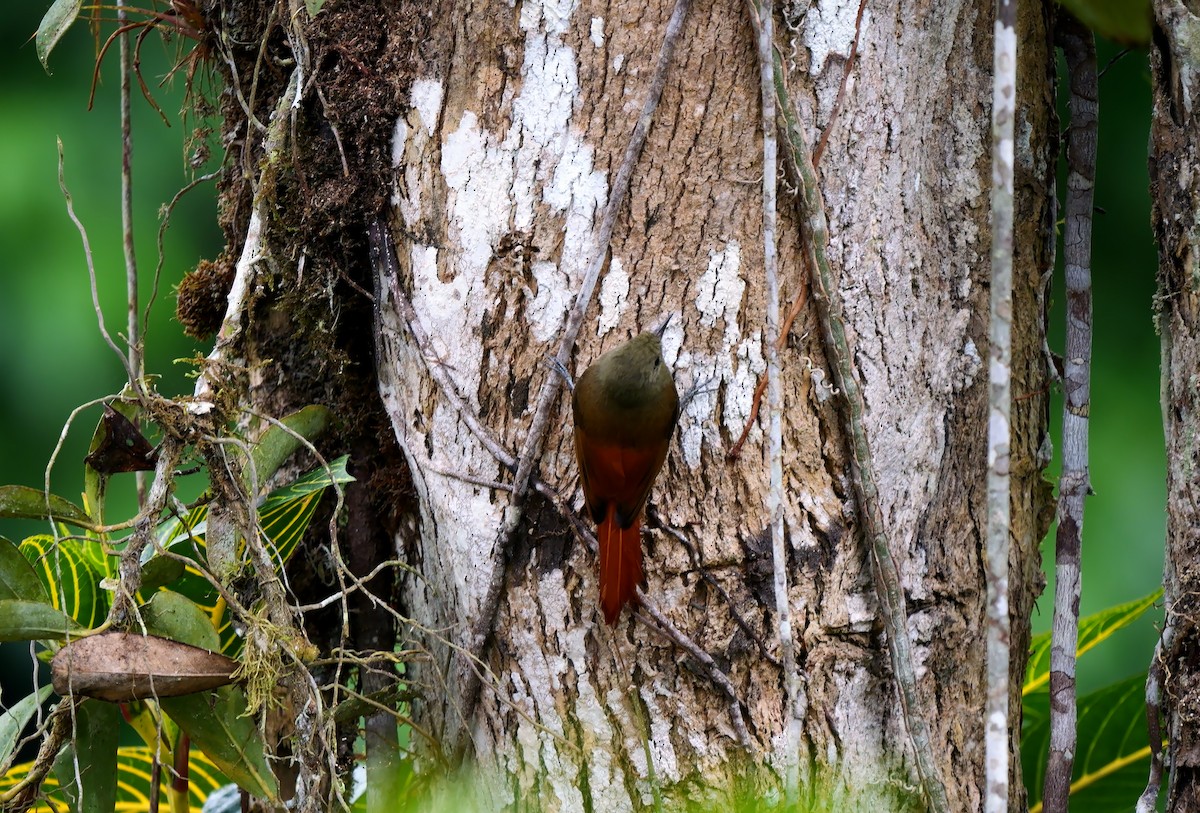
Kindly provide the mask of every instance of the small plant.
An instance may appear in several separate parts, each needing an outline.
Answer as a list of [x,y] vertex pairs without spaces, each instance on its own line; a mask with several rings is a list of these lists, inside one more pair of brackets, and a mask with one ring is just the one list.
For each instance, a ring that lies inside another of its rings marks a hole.
[[[1080,697],[1077,702],[1079,752],[1075,761],[1070,792],[1072,802],[1092,813],[1127,813],[1146,785],[1151,751],[1147,738],[1145,718],[1145,696],[1146,676],[1144,672]],[[1049,681],[1051,634],[1047,632],[1033,638],[1023,691],[1022,767],[1031,813],[1042,813],[1041,795],[1049,743]],[[1163,594],[1161,589],[1140,599],[1112,607],[1080,620],[1077,654],[1081,655],[1109,639],[1114,633],[1134,622],[1156,604]]]
[[[86,464],[84,506],[78,506],[61,497],[22,486],[0,487],[0,518],[42,518],[52,521],[53,533],[31,536],[16,544],[0,536],[0,641],[33,641],[40,659],[51,661],[54,681],[13,705],[0,718],[0,808],[80,809],[80,797],[90,797],[89,809],[156,810],[162,794],[173,811],[197,809],[209,793],[231,781],[255,796],[277,801],[280,787],[265,755],[264,741],[254,709],[270,702],[259,672],[242,657],[246,618],[234,618],[225,581],[213,577],[216,522],[209,494],[185,511],[173,510],[156,528],[154,544],[140,555],[141,581],[129,630],[113,630],[109,613],[113,592],[121,587],[118,570],[128,540],[103,523],[105,482],[110,473],[154,466],[153,449],[122,414],[109,406],[95,433]],[[257,503],[255,523],[278,575],[297,547],[326,488],[351,481],[344,456],[266,495]],[[250,450],[256,476],[265,480],[300,446],[301,438],[318,433],[328,421],[327,409],[311,406],[272,426]],[[55,692],[62,697],[30,738],[44,738],[37,760],[12,766],[24,731]],[[248,564],[245,538],[227,537],[227,578]],[[127,725],[145,743],[140,747],[118,747],[118,732]]]

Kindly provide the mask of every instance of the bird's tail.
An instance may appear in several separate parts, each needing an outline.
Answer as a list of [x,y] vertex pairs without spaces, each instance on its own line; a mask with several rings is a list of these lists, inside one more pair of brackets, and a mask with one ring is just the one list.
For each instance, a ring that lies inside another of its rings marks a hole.
[[605,520],[597,526],[600,567],[599,579],[600,603],[608,625],[614,625],[624,604],[636,604],[636,588],[643,580],[640,532],[640,518],[636,518],[628,528],[621,528],[617,520],[615,504],[610,502]]

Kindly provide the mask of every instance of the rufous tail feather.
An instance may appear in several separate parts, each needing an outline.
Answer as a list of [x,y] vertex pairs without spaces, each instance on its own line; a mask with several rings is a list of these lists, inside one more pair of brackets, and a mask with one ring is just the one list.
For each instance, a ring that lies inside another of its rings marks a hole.
[[640,518],[635,520],[629,528],[622,529],[617,521],[615,504],[610,504],[605,520],[597,526],[600,568],[599,579],[600,603],[608,625],[614,625],[624,605],[636,603],[636,589],[642,580],[642,557],[640,535]]

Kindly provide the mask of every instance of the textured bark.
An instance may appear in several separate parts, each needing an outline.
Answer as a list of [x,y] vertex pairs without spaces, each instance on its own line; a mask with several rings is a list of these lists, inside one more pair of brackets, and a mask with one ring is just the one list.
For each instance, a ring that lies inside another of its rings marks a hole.
[[[380,381],[421,497],[420,580],[410,584],[413,615],[454,641],[478,610],[490,570],[503,564],[496,537],[508,502],[506,492],[478,485],[507,475],[441,395],[424,365],[443,364],[461,393],[509,450],[519,449],[543,366],[593,247],[593,229],[650,75],[669,6],[472,3],[442,16],[429,38],[430,68],[410,88],[410,112],[397,126],[396,224],[403,284],[438,358],[421,359],[399,319],[390,319]],[[867,9],[857,65],[822,163],[835,259],[869,412],[885,517],[910,603],[910,631],[954,810],[980,808],[983,683],[981,540],[986,318],[990,7],[965,4]],[[660,531],[646,535],[650,594],[680,627],[726,667],[747,706],[756,757],[773,763],[784,713],[780,674],[734,620],[738,614],[770,652],[777,649],[770,589],[763,434],[756,428],[740,460],[727,464],[723,451],[741,430],[763,362],[764,287],[761,277],[758,110],[752,40],[739,2],[717,2],[689,17],[592,318],[579,344],[578,368],[668,310],[680,315],[666,333],[666,354],[681,382],[715,381],[690,404],[654,499],[661,520],[684,534],[692,551]],[[612,631],[598,622],[594,561],[553,507],[534,501],[508,552],[509,572],[480,713],[470,722],[475,748],[504,775],[497,801],[538,798],[553,808],[638,809],[651,798],[651,774],[670,798],[700,792],[740,753],[717,690],[656,634],[625,619]],[[810,314],[803,314],[784,359],[786,516],[792,609],[805,685],[803,729],[810,775],[856,803],[896,809],[912,802],[891,778],[911,776],[866,558],[854,523],[846,459]],[[1046,499],[1039,476],[1044,422],[1040,279],[1046,267],[1048,92],[1045,25],[1037,10],[1021,21],[1023,99],[1018,126],[1018,224],[1016,323],[1014,443],[1014,653],[1023,652]],[[813,143],[828,119],[854,33],[854,7],[832,3],[782,21],[792,27],[793,91],[810,116]],[[577,494],[569,431],[550,437],[538,474],[564,494]],[[785,206],[780,250],[785,297],[803,286],[794,219]],[[417,711],[443,737],[465,724],[439,693]],[[463,678],[451,652],[429,640],[451,699]],[[698,567],[717,579],[732,602],[707,586]]]
[[1153,219],[1159,251],[1157,319],[1162,349],[1162,406],[1167,452],[1167,540],[1164,582],[1167,620],[1161,652],[1170,777],[1168,811],[1200,810],[1200,626],[1196,625],[1200,610],[1200,523],[1197,437],[1200,433],[1200,284],[1200,114],[1197,102],[1200,97],[1200,18],[1183,3],[1165,0],[1154,4],[1158,27],[1151,52],[1154,87],[1150,166]]
[[[594,559],[555,504],[532,492],[512,540],[501,535],[511,493],[488,484],[512,479],[429,373],[436,364],[486,429],[513,455],[522,446],[546,366],[595,243],[599,218],[652,72],[671,3],[463,0],[427,17],[419,3],[329,3],[307,29],[323,101],[306,100],[290,185],[274,254],[300,267],[296,277],[275,273],[278,289],[311,286],[306,298],[264,295],[251,332],[254,401],[273,409],[318,398],[349,407],[350,446],[394,432],[410,468],[417,509],[382,522],[415,572],[399,585],[397,604],[431,658],[411,664],[416,722],[444,743],[467,731],[475,755],[496,779],[489,791],[495,803],[548,809],[618,811],[711,797],[749,762],[761,767],[741,777],[757,795],[780,790],[785,712],[772,577],[763,414],[736,462],[724,455],[750,414],[756,379],[764,370],[765,285],[762,277],[761,114],[753,40],[741,0],[702,3],[689,15],[575,358],[575,371],[668,311],[675,313],[663,344],[682,391],[700,381],[654,492],[645,543],[648,594],[671,621],[715,660],[740,695],[752,745],[740,744],[725,699],[706,671],[658,632],[625,616],[611,629],[600,620]],[[831,127],[819,169],[845,318],[863,395],[885,526],[906,594],[918,680],[953,811],[982,807],[984,706],[983,565],[992,5],[981,2],[869,3],[840,115],[830,120],[855,32],[856,5],[832,1],[782,7],[775,26],[810,143]],[[801,676],[801,777],[813,799],[837,811],[919,809],[911,763],[819,332],[808,309],[801,312],[781,353],[788,601]],[[1053,244],[1052,63],[1043,8],[1021,4],[1017,114],[1012,451],[1012,713],[1015,756],[1029,611],[1039,587],[1037,547],[1052,511],[1040,473],[1046,422],[1041,285]],[[365,228],[381,211],[391,219],[403,294],[432,345],[423,353],[391,296],[380,297],[378,351],[372,366],[366,301],[341,280],[371,291]],[[503,566],[507,576],[477,712],[463,720],[466,646],[493,571]],[[580,502],[565,400],[534,472],[578,510]],[[779,261],[785,303],[807,286],[795,211],[781,188]],[[244,230],[248,200],[229,196],[224,220],[232,236]],[[336,295],[347,303],[330,338],[315,315]],[[269,70],[256,88],[261,99],[279,92]],[[257,53],[247,48],[241,87],[249,87]],[[361,573],[385,554],[381,551],[354,562]],[[408,480],[375,478],[405,495]],[[1016,775],[1011,809],[1024,808]],[[359,510],[380,512],[380,492]]]

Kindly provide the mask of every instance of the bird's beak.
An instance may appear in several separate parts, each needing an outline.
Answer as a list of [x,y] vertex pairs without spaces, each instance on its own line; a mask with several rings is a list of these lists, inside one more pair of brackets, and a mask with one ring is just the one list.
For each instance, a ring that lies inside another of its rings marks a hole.
[[669,311],[661,325],[652,331],[661,339],[670,323],[674,312],[670,312]]

